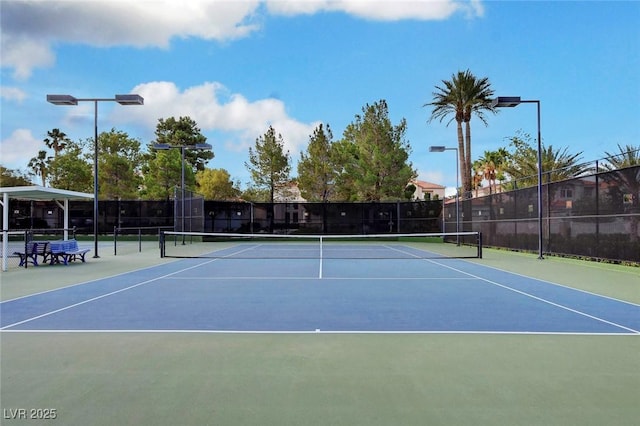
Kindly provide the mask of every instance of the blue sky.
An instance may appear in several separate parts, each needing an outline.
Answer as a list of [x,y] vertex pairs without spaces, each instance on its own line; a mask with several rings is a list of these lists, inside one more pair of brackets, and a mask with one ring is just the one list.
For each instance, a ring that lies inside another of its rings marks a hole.
[[[46,94],[69,94],[83,98],[109,98],[121,93],[138,93],[146,99],[143,107],[127,107],[109,102],[99,104],[99,130],[120,129],[145,144],[152,142],[158,118],[191,116],[213,146],[215,157],[207,167],[227,169],[244,187],[250,180],[244,165],[249,149],[271,124],[282,136],[295,164],[318,123],[330,124],[336,141],[364,106],[385,98],[394,124],[405,118],[408,125],[406,137],[412,148],[410,159],[422,179],[454,188],[456,182],[454,153],[428,153],[428,145],[456,146],[455,123],[428,122],[431,109],[422,105],[431,101],[435,86],[466,68],[478,77],[488,77],[497,95],[541,100],[543,143],[581,154],[584,161],[602,158],[605,151],[617,152],[617,144],[640,146],[640,2],[552,1],[396,1],[392,0],[296,1],[72,1],[1,1],[1,108],[0,164],[8,168],[26,170],[27,162],[43,148],[47,130],[59,128],[75,141],[93,136],[93,105],[85,102],[75,107],[58,107],[46,102]],[[489,117],[489,127],[472,120],[472,158],[507,145],[507,138],[520,130],[536,135],[536,112],[534,104],[523,104]]]

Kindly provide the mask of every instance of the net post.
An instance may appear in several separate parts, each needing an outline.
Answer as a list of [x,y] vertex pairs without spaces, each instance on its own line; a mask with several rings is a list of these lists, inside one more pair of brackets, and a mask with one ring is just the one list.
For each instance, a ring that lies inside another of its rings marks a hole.
[[163,258],[165,257],[165,235],[164,231],[160,230],[159,231],[159,239],[160,253],[160,257]]
[[117,226],[114,226],[114,256],[118,255],[117,254],[117,236],[118,230]]
[[480,232],[478,232],[478,237],[477,235],[478,241],[478,258],[481,259],[482,259],[482,244],[483,246],[482,237],[482,233]]

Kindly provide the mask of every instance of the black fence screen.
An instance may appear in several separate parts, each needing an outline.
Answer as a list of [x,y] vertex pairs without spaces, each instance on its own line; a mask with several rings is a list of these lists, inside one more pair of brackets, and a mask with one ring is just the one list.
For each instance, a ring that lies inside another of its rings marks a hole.
[[205,232],[293,233],[308,234],[351,234],[437,232],[441,231],[441,221],[442,201],[375,203],[257,203],[205,201]]
[[[370,203],[258,203],[203,200],[202,198],[186,196],[183,204],[178,196],[176,203],[172,200],[160,201],[99,201],[99,232],[103,234],[112,233],[114,228],[145,228],[145,233],[157,233],[157,228],[173,227],[175,231],[292,233],[327,234],[405,233],[414,232],[441,232],[442,201]],[[10,200],[10,230],[60,228],[63,221],[63,212],[60,206],[53,202]],[[89,201],[69,201],[70,225],[80,234],[93,234],[93,203]]]
[[[640,263],[640,166],[626,168],[542,185],[542,208],[543,252],[557,254]],[[482,232],[484,245],[521,250],[538,251],[538,199],[536,186],[524,189],[494,194],[460,202],[460,230]],[[444,209],[445,230],[451,232],[456,229],[456,208],[454,202],[447,202]]]
[[[99,233],[104,234],[112,233],[115,228],[142,228],[142,233],[157,234],[158,228],[212,232],[331,234],[364,234],[471,231],[482,232],[484,245],[533,252],[538,251],[538,196],[536,186],[460,201],[457,214],[454,200],[444,203],[440,200],[412,202],[349,203],[260,203],[211,201],[188,196],[184,203],[171,201],[99,201]],[[542,236],[543,252],[550,253],[640,263],[640,165],[542,185]],[[9,208],[10,230],[58,228],[63,227],[63,213],[60,206],[54,202],[24,201],[11,199]],[[79,234],[91,235],[93,231],[93,201],[70,201],[70,225]]]

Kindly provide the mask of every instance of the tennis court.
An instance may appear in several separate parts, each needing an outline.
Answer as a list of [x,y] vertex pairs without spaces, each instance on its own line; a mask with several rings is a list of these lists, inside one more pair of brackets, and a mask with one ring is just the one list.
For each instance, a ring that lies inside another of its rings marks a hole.
[[[340,241],[275,241],[266,238],[243,241],[186,242],[176,239],[164,245],[165,256],[118,273],[36,289],[15,297],[2,296],[2,410],[17,408],[56,408],[58,424],[109,424],[114,419],[141,424],[332,424],[423,424],[426,418],[433,424],[492,424],[496,419],[514,424],[599,424],[595,420],[618,419],[608,424],[629,424],[639,413],[640,351],[640,276],[636,267],[595,269],[591,265],[491,251],[480,260],[474,244],[424,245],[413,239]],[[8,278],[27,280],[30,273],[61,274],[63,267],[34,267]],[[66,274],[96,267],[102,260],[68,266]],[[532,269],[558,270],[557,281]],[[607,280],[614,276],[618,283],[594,281],[595,271]],[[95,412],[104,402],[114,413]],[[3,417],[10,425],[21,419]],[[553,406],[564,398],[566,405]],[[578,285],[570,285],[571,275]]]

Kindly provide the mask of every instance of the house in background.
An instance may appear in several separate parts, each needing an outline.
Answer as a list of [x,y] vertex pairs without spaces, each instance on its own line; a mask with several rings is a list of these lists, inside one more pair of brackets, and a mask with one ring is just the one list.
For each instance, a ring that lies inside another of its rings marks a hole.
[[275,189],[274,194],[274,202],[305,202],[306,200],[302,197],[301,192],[296,181],[292,181],[288,183]]
[[[445,199],[445,186],[440,185],[429,182],[418,180],[409,182],[413,184],[416,188],[411,201],[440,200]],[[296,182],[292,181],[281,187],[277,188],[274,194],[274,202],[283,202],[302,203],[307,201],[301,196],[301,192]]]
[[436,200],[445,198],[445,186],[440,185],[420,180],[416,180],[411,182],[416,188],[413,197],[414,200],[422,201],[423,200]]

